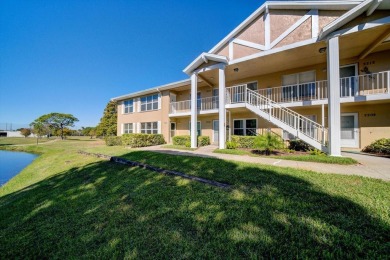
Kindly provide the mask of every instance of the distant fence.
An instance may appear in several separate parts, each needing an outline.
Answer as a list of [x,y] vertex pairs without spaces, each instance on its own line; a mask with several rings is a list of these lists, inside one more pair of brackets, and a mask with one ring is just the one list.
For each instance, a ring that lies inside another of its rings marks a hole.
[[29,124],[27,123],[0,123],[0,131],[16,131],[17,129],[24,128],[30,128]]

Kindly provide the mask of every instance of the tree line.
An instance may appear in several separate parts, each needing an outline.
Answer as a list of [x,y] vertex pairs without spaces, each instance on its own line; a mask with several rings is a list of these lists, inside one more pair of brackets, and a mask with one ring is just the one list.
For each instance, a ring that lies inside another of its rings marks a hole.
[[26,137],[33,133],[38,139],[44,136],[50,137],[51,136],[60,136],[62,140],[67,136],[89,136],[93,139],[93,135],[97,137],[114,136],[117,134],[117,103],[110,101],[106,106],[104,110],[103,115],[98,125],[94,127],[83,127],[77,130],[70,129],[70,127],[74,127],[74,123],[80,120],[71,114],[59,113],[51,113],[43,115],[34,120],[30,125],[31,128],[25,128],[19,129],[22,135]]

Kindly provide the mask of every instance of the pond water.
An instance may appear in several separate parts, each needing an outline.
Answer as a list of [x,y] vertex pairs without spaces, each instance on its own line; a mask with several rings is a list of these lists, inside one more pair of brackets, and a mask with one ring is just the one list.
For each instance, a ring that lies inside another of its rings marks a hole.
[[14,176],[18,174],[21,171],[34,160],[37,156],[37,155],[29,153],[22,152],[4,151],[0,150],[0,186],[4,185],[4,184]]

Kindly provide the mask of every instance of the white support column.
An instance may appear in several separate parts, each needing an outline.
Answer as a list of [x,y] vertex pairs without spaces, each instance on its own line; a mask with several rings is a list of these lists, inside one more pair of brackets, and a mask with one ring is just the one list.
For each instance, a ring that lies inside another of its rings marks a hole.
[[324,106],[326,105],[322,104],[321,107],[321,124],[324,128],[325,124],[325,115],[324,112],[325,114],[325,110]]
[[329,146],[328,151],[329,155],[334,156],[341,156],[341,135],[340,130],[341,126],[340,113],[340,76],[339,69],[340,71],[339,58],[339,40],[337,36],[328,40],[327,47],[327,69],[328,91],[328,122]]
[[194,73],[191,76],[191,148],[197,148],[197,75],[198,74]]
[[226,118],[225,99],[226,101],[225,86],[225,67],[226,66],[222,65],[219,69],[219,149],[225,149],[226,135],[226,123],[225,125]]

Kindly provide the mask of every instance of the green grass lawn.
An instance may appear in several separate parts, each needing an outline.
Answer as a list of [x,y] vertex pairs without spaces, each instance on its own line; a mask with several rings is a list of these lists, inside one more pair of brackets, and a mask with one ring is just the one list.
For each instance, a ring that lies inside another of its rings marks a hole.
[[[0,137],[0,146],[15,145],[34,144],[36,144],[37,140],[36,138],[32,138],[30,137],[26,138],[22,137]],[[49,138],[51,139],[45,138],[41,138],[37,141],[40,143],[42,143],[53,140],[56,138]]]
[[354,159],[347,157],[335,157],[324,155],[294,155],[278,156],[270,155],[272,156],[258,155],[253,153],[247,150],[235,149],[217,149],[212,152],[216,153],[227,154],[238,155],[259,156],[267,158],[273,158],[286,160],[301,161],[315,162],[332,164],[351,165],[359,163]]
[[[198,157],[176,156],[143,151],[131,150],[120,147],[105,147],[101,141],[62,140],[41,146],[9,147],[2,148],[35,152],[41,154],[33,163],[0,189],[0,259],[23,258],[262,258],[367,258],[372,259],[387,258],[390,247],[390,183],[363,177],[316,173],[308,171]],[[76,153],[80,150],[115,155],[161,167],[231,184],[233,188],[226,190],[175,177],[167,176],[139,168],[132,168]]]

